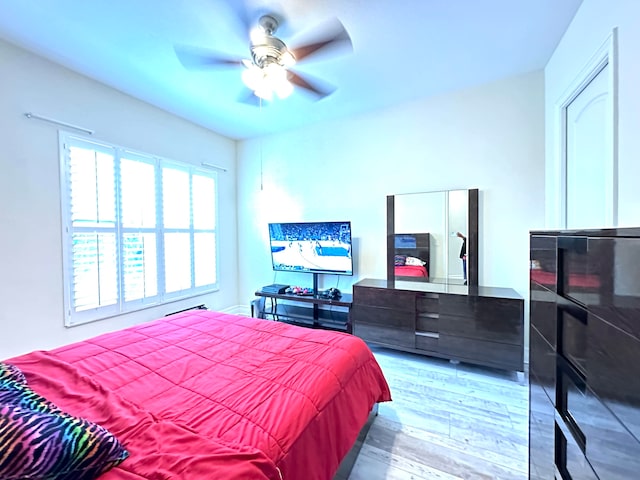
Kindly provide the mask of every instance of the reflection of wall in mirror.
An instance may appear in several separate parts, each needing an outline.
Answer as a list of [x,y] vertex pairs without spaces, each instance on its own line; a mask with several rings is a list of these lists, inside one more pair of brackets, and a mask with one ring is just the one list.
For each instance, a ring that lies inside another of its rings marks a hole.
[[446,242],[445,234],[446,230],[445,206],[446,202],[445,192],[427,192],[429,193],[401,194],[395,196],[395,221],[394,230],[395,234],[404,233],[430,233],[430,239],[429,278],[435,277],[442,278],[445,274],[445,266],[443,262]]

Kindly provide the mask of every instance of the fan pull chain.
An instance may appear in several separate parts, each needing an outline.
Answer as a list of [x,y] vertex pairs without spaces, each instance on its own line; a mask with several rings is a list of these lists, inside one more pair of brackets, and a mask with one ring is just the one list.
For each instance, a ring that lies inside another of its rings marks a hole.
[[[261,134],[260,141],[260,191],[263,191],[263,139],[264,131],[262,136]],[[263,100],[262,97],[259,97],[259,107],[260,117],[262,120],[262,104]]]

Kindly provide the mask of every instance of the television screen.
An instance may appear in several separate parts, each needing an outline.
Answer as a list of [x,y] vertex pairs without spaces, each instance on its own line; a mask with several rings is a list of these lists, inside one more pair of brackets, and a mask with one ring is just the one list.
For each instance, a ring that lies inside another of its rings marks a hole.
[[406,234],[395,234],[395,248],[417,248],[417,243],[415,235]]
[[269,232],[273,270],[282,271],[353,275],[351,225],[349,221],[337,222],[269,223]]

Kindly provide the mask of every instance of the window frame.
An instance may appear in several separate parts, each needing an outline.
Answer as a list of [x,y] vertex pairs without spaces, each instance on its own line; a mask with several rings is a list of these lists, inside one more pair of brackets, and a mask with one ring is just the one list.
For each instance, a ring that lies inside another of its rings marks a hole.
[[[173,160],[119,146],[107,142],[60,130],[59,135],[60,180],[61,192],[61,226],[64,302],[64,325],[69,327],[106,319],[152,307],[213,292],[219,291],[219,185],[217,173],[190,163]],[[75,305],[73,239],[74,233],[83,231],[83,227],[72,226],[72,198],[70,170],[71,161],[70,150],[73,146],[92,149],[114,156],[115,193],[115,228],[97,227],[86,227],[88,231],[102,230],[115,233],[117,297],[116,304],[77,310]],[[189,180],[189,205],[190,219],[188,231],[190,238],[190,288],[166,293],[164,234],[176,230],[163,226],[163,197],[162,173],[164,168],[172,168],[187,172]],[[155,188],[155,227],[125,227],[122,211],[122,190],[121,163],[124,159],[152,164],[154,168]],[[157,288],[155,295],[125,300],[124,244],[123,239],[128,232],[154,233],[156,256],[155,262]],[[195,233],[201,230],[193,228],[194,202],[193,179],[196,175],[212,179],[212,198],[214,203],[212,225],[207,231],[213,235],[214,243],[214,260],[213,283],[196,286],[195,270],[197,261],[194,240]]]

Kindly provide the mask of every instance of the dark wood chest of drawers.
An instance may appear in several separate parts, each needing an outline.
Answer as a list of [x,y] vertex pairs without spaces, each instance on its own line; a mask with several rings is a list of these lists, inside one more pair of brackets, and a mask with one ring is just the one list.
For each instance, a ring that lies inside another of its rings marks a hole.
[[371,343],[391,348],[510,370],[523,371],[523,318],[524,300],[514,291],[510,289],[422,283],[365,279],[353,285],[353,305],[351,313],[354,334]]
[[542,480],[556,477],[566,479],[637,479],[640,460],[640,229],[608,229],[606,230],[533,232],[530,239],[531,258],[530,331],[530,453],[529,478]]

